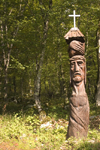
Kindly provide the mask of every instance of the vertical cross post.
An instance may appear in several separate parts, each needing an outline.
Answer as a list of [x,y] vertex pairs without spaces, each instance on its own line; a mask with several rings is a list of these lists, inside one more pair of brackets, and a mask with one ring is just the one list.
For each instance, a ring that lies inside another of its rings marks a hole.
[[69,17],[73,17],[74,21],[74,29],[76,26],[76,18],[74,17],[80,17],[80,15],[75,15],[75,9],[73,12],[73,15],[69,15]]

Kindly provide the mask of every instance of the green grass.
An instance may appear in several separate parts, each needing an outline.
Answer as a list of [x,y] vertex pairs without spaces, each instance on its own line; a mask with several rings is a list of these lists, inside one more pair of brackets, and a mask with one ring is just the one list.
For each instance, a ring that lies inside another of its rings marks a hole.
[[[42,150],[73,150],[71,149],[80,150],[99,150],[100,148],[100,140],[99,123],[99,119],[98,115],[100,114],[100,110],[95,105],[91,105],[91,109],[90,115],[96,115],[97,117],[90,121],[90,124],[87,139],[79,140],[71,138],[68,140],[66,140],[66,137],[68,125],[68,114],[69,110],[67,108],[66,110],[61,106],[60,105],[51,107],[48,108],[47,112],[43,111],[44,115],[40,122],[40,116],[36,112],[35,108],[23,109],[21,108],[21,104],[19,108],[17,104],[13,106],[13,102],[7,106],[7,107],[5,111],[0,116],[0,147],[4,141],[5,144],[9,143],[9,145],[13,146],[15,145],[17,149],[26,150],[33,150],[37,149]],[[43,127],[43,124],[48,124],[49,122],[49,126],[47,126]],[[15,112],[14,111],[14,107],[16,107]]]
[[92,116],[97,115],[95,116],[100,115],[100,107],[97,107],[95,103],[94,104],[90,104],[90,116]]

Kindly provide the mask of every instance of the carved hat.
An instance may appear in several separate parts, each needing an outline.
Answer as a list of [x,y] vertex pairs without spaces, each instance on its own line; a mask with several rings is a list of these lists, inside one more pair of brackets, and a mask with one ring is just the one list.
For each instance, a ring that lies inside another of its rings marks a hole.
[[85,37],[84,36],[78,28],[71,28],[67,34],[66,33],[64,37],[68,45],[71,41],[75,40],[80,41],[84,43],[85,41]]
[[85,37],[84,36],[78,28],[71,28],[69,31],[64,37],[66,40],[66,41],[69,45],[69,57],[72,57],[76,55],[84,55],[85,53]]
[[69,47],[69,57],[72,57],[76,55],[84,55],[85,53],[85,43],[75,40],[74,40],[70,42]]

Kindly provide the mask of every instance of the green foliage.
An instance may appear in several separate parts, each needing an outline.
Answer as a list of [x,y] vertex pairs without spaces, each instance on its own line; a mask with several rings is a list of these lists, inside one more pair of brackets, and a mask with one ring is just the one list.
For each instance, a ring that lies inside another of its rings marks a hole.
[[[15,0],[0,0],[0,12],[1,16],[0,21],[0,90],[0,100],[5,97],[5,91],[8,96],[8,101],[14,101],[6,106],[3,101],[1,101],[0,108],[0,113],[5,114],[7,111],[9,115],[4,115],[0,116],[0,143],[7,140],[11,142],[13,140],[17,141],[19,148],[23,148],[28,150],[31,149],[43,149],[45,150],[49,148],[50,150],[54,149],[59,150],[59,149],[66,150],[75,149],[79,150],[100,149],[100,133],[95,129],[94,129],[96,125],[90,126],[87,140],[78,140],[71,138],[66,141],[66,135],[68,123],[68,112],[69,114],[68,100],[71,94],[70,80],[70,76],[69,69],[70,71],[68,51],[68,46],[64,39],[64,35],[73,27],[73,19],[67,16],[72,13],[76,9],[76,13],[81,15],[81,17],[76,19],[76,25],[85,36],[86,50],[86,54],[85,54],[87,65],[87,78],[86,89],[89,99],[90,103],[95,102],[95,95],[98,78],[98,50],[97,39],[96,35],[98,27],[98,21],[100,21],[100,10],[99,5],[100,1],[86,0],[82,1],[78,0],[72,0],[68,1],[64,0],[53,0],[49,1],[45,0],[41,1],[33,0],[23,1]],[[34,105],[34,99],[33,98],[34,94],[35,82],[38,76],[39,68],[41,70],[41,74],[40,79],[41,87],[38,95],[41,99],[41,104],[45,114],[42,118],[37,114],[35,106],[31,108],[25,107],[29,104]],[[100,113],[99,108],[95,108],[93,103],[91,107],[92,111],[89,113],[92,115],[99,115]],[[42,53],[44,52],[42,67],[40,68]],[[45,27],[48,20],[48,32],[46,33]],[[14,112],[19,112],[14,115],[10,115]],[[46,40],[44,37],[47,33]],[[42,129],[42,124],[44,126]]]
[[[67,120],[62,118],[64,112],[60,113],[62,112],[59,110],[59,114],[63,114],[62,115],[60,120],[60,116],[57,120],[56,116],[55,112],[52,111],[53,109],[51,111],[52,115],[53,114],[51,118],[48,114],[48,116],[46,116],[45,121],[42,121],[42,123],[39,119],[39,115],[36,114],[32,115],[27,114],[25,115],[21,112],[14,115],[4,115],[0,116],[0,146],[2,146],[3,142],[5,145],[5,147],[8,142],[9,148],[13,145],[13,146],[16,145],[16,148],[21,149],[29,150],[32,149],[42,149],[44,150],[49,148],[50,150],[55,149],[55,150],[62,149],[69,150],[73,149],[78,150],[96,150],[100,148],[100,134],[97,129],[95,129],[96,126],[94,124],[94,129],[93,130],[90,126],[89,128],[88,135],[87,139],[81,139],[69,138],[67,141],[66,138],[68,123],[68,118]],[[94,111],[95,108],[94,108],[90,110],[92,111],[90,112]],[[94,120],[95,122],[97,121],[95,120]],[[48,119],[49,116],[49,121]]]
[[25,121],[27,126],[34,126],[32,127],[37,128],[40,124],[39,117],[36,115],[32,116],[28,116]]
[[[1,26],[0,35],[1,42],[0,51],[1,56],[0,59],[1,64],[0,67],[1,72],[0,77],[1,82],[0,87],[1,93],[0,98],[4,98],[5,92],[8,96],[8,100],[13,100],[22,101],[29,100],[35,103],[33,98],[34,94],[35,82],[37,78],[40,67],[41,58],[44,51],[43,61],[41,69],[40,82],[40,88],[39,95],[43,108],[48,102],[48,105],[58,104],[63,101],[64,105],[66,105],[65,99],[68,100],[71,94],[70,80],[70,76],[69,69],[70,71],[68,51],[68,46],[64,39],[64,35],[73,27],[73,19],[67,16],[72,13],[75,8],[76,13],[81,15],[81,17],[76,19],[76,25],[85,36],[86,50],[86,54],[85,54],[87,65],[87,78],[86,89],[90,102],[95,102],[95,97],[96,89],[98,78],[98,58],[97,49],[98,49],[96,33],[98,28],[98,22],[100,19],[100,8],[95,4],[99,4],[99,0],[94,3],[92,0],[87,1],[73,0],[69,1],[63,0],[54,1],[56,0],[48,1],[44,0],[42,3],[36,0],[22,1],[9,1],[4,0],[0,2],[1,11],[2,17],[1,15],[0,28]],[[46,21],[48,21],[48,29],[46,35],[46,41],[44,43],[45,27]],[[56,99],[56,102],[51,100]]]
[[[27,145],[26,149],[33,148],[48,149],[98,149],[99,147],[100,136],[98,131],[90,128],[89,132],[88,137],[88,141],[85,140],[77,142],[72,138],[66,141],[66,136],[68,121],[68,114],[69,110],[68,105],[68,100],[71,94],[70,80],[69,65],[68,46],[64,39],[64,35],[68,32],[71,27],[73,27],[73,23],[72,18],[67,16],[72,13],[75,8],[77,14],[81,14],[81,18],[77,18],[76,23],[81,32],[85,35],[86,49],[87,73],[87,80],[86,89],[89,99],[91,103],[95,101],[95,95],[97,83],[98,72],[97,43],[96,34],[98,27],[98,22],[100,19],[100,9],[97,4],[99,4],[99,0],[94,1],[92,0],[87,1],[73,0],[68,1],[64,0],[57,0],[59,1],[52,0],[52,8],[50,9],[49,1],[43,0],[41,4],[36,0],[22,1],[14,0],[16,1],[5,0],[0,1],[0,11],[1,15],[0,26],[1,27],[0,34],[1,43],[0,50],[1,57],[0,58],[0,72],[1,70],[0,79],[0,89],[1,91],[0,98],[4,97],[5,83],[4,81],[5,77],[5,73],[4,56],[3,49],[6,55],[5,60],[8,60],[8,55],[9,57],[7,75],[8,78],[7,83],[8,100],[17,101],[18,104],[11,103],[9,107],[8,105],[5,114],[8,109],[10,114],[11,113],[20,109],[22,107],[18,103],[24,103],[23,107],[21,112],[12,116],[8,117],[7,115],[0,117],[0,140],[10,140],[15,139],[19,140],[20,146],[25,142],[24,145]],[[29,103],[35,104],[33,97],[34,93],[35,82],[37,78],[40,65],[41,58],[44,47],[45,47],[45,51],[44,55],[43,64],[41,70],[41,88],[40,92],[41,102],[43,109],[46,113],[45,117],[41,122],[39,115],[35,115],[35,107],[23,109],[25,104],[25,106]],[[48,31],[46,39],[46,44],[43,43],[45,29],[44,26],[46,22],[48,19]],[[92,107],[94,110],[90,113],[93,115],[99,115],[99,108],[95,109]],[[51,124],[51,126],[47,126],[41,129],[41,125],[46,123]],[[94,137],[95,144],[93,145],[89,140],[93,140]],[[9,53],[10,47],[12,44],[11,53]],[[24,117],[23,112],[27,113]]]

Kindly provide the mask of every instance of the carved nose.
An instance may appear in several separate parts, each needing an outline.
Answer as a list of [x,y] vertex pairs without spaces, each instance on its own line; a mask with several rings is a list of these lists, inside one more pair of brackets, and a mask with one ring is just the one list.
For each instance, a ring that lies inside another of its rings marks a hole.
[[77,63],[75,63],[75,70],[76,72],[79,71],[79,67]]

